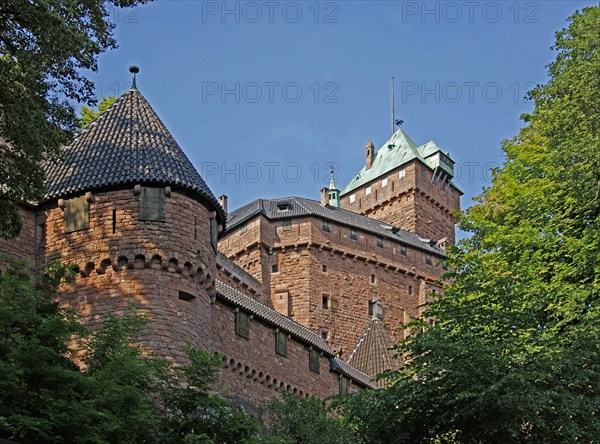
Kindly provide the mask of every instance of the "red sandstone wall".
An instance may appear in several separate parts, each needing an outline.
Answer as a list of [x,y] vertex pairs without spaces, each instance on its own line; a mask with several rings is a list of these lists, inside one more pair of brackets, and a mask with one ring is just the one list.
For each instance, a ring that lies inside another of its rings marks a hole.
[[[21,208],[20,213],[22,221],[22,230],[16,239],[8,240],[0,238],[0,253],[5,253],[20,259],[25,259],[31,268],[35,270],[37,263],[36,257],[38,246],[43,244],[43,240],[44,234],[43,229],[43,225],[37,229],[36,224],[36,215],[34,210],[27,208]],[[6,269],[7,265],[0,255],[0,272]]]
[[[415,160],[341,197],[341,207],[365,215],[436,241],[447,236],[449,243],[454,243],[455,239],[454,219],[450,216],[451,212],[460,208],[460,193],[452,187],[444,186],[438,181],[431,183],[432,171],[419,161]],[[351,204],[349,199],[351,194],[355,195],[356,201]],[[383,187],[382,182],[383,178],[387,178],[387,185]],[[404,177],[398,177],[401,170],[405,171]],[[371,188],[370,194],[366,193],[367,186]],[[421,175],[424,170],[425,176]]]
[[[80,270],[73,283],[62,288],[63,302],[81,311],[92,327],[98,323],[101,316],[107,313],[124,310],[130,301],[135,300],[141,305],[141,311],[149,313],[151,320],[142,342],[166,356],[179,358],[182,345],[187,343],[210,350],[210,296],[214,296],[214,279],[216,274],[215,253],[210,243],[210,212],[201,204],[185,195],[174,192],[165,201],[166,222],[154,222],[140,221],[138,196],[131,189],[94,194],[90,207],[90,228],[72,233],[64,233],[64,211],[56,206],[45,210],[47,221],[47,259],[59,258],[66,263],[78,265]],[[190,301],[179,300],[179,289],[196,297]],[[116,210],[116,223],[113,234],[113,210]]]
[[[432,266],[425,263],[425,253],[413,247],[408,247],[408,256],[400,254],[400,243],[385,238],[383,248],[377,246],[377,236],[358,231],[357,241],[349,239],[349,228],[330,223],[330,232],[322,231],[322,220],[311,217],[293,219],[291,230],[284,230],[281,220],[265,225],[260,249],[254,239],[243,239],[234,232],[229,235],[227,246],[231,254],[242,264],[246,255],[268,255],[268,259],[263,262],[271,267],[277,263],[278,271],[270,273],[270,290],[273,307],[281,313],[287,315],[319,334],[325,333],[332,348],[341,352],[343,358],[347,358],[365,330],[370,319],[368,312],[368,303],[372,298],[384,303],[384,323],[393,340],[403,339],[403,332],[397,329],[420,314],[420,308],[423,282],[436,280],[443,272],[437,264],[441,259],[434,256]],[[330,297],[330,308],[324,309],[322,305],[323,292]],[[375,275],[375,283],[371,283],[371,275]]]
[[339,393],[339,375],[330,371],[329,357],[322,355],[320,359],[320,374],[315,373],[309,369],[309,349],[292,338],[288,339],[288,357],[282,357],[275,352],[275,329],[256,319],[250,320],[250,340],[235,334],[235,314],[232,307],[217,302],[213,306],[212,319],[213,343],[212,351],[223,355],[224,368],[221,372],[218,387],[224,394],[231,393],[254,406],[258,406],[277,396],[279,392],[286,390],[302,396],[312,396],[323,397]]

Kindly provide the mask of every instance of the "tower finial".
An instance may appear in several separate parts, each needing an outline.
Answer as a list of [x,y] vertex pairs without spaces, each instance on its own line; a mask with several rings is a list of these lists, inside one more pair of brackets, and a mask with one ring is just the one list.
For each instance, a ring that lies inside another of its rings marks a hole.
[[136,77],[137,73],[139,73],[139,67],[135,65],[131,65],[133,66],[130,66],[129,71],[133,76],[132,85],[131,89],[136,90],[137,90]]

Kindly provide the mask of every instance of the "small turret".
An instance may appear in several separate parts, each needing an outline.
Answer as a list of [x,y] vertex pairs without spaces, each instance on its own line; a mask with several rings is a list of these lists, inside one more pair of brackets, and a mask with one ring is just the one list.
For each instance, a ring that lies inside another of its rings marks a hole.
[[332,172],[330,182],[330,184],[328,192],[329,200],[329,205],[332,206],[339,208],[340,206],[340,191],[336,186],[334,177]]

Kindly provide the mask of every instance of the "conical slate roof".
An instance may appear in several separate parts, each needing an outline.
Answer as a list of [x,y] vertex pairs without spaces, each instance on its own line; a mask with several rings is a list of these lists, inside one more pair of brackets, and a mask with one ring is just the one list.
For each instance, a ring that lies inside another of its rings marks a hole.
[[[348,359],[348,363],[373,378],[387,370],[393,370],[398,368],[398,364],[393,357],[393,353],[390,349],[393,344],[382,323],[378,320],[372,320],[369,324],[366,330]],[[380,388],[385,386],[385,380],[376,381],[376,386]]]
[[83,130],[73,142],[63,150],[63,159],[46,165],[46,176],[47,200],[81,192],[132,184],[152,184],[179,187],[192,191],[215,209],[220,216],[221,222],[225,220],[223,211],[213,194],[178,144],[148,102],[137,89],[131,89],[125,93]]

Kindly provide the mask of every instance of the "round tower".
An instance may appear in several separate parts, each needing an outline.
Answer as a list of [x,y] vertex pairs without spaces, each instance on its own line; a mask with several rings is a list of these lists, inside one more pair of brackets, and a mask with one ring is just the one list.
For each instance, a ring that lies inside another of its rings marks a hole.
[[137,310],[148,314],[149,321],[141,339],[144,346],[165,357],[180,360],[185,343],[210,350],[211,298],[215,298],[216,254],[217,237],[225,222],[225,214],[213,194],[150,105],[135,86],[125,93],[83,130],[75,140],[64,149],[63,159],[47,167],[47,195],[42,207],[46,217],[46,259],[77,265],[75,280],[61,289],[61,302],[79,311],[90,328],[96,327],[107,313],[125,312],[133,301]]

